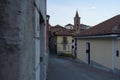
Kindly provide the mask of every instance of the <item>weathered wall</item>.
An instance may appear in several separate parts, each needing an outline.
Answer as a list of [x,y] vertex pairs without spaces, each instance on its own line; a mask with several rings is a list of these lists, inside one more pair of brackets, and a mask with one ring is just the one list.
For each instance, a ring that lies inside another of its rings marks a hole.
[[19,34],[20,40],[20,60],[19,58],[20,62],[20,80],[35,80],[35,53],[34,49],[35,51],[34,47],[35,49],[34,38],[35,29],[34,25],[36,24],[34,18],[34,0],[21,0],[21,6],[20,8],[21,14],[18,18],[18,23],[20,30]]
[[40,80],[46,80],[46,75],[48,63],[48,53],[46,45],[46,0],[39,0],[39,6],[38,4],[39,8],[39,9],[41,12],[41,16],[43,19],[42,21],[40,18]]
[[20,6],[20,1],[16,0],[13,1],[9,0],[0,0],[0,80],[18,80],[19,78],[19,57],[20,59],[19,52],[20,48],[19,47],[19,28],[17,22],[18,19],[17,18],[20,14],[20,10],[19,12]]
[[1,26],[0,33],[1,33],[0,36],[0,80],[34,80],[34,45],[34,39],[33,41],[34,33],[33,29],[34,31],[33,24],[34,26],[33,17],[33,9],[34,5],[33,4],[33,0],[25,1],[27,0],[0,0],[0,28]]
[[66,36],[67,38],[66,50],[63,49],[63,36],[57,36],[57,53],[63,52],[64,53],[72,53],[72,38],[73,40],[72,36]]
[[[41,80],[45,80],[46,79],[47,63],[46,44],[45,39],[46,41],[46,30],[45,24],[46,22],[46,0],[0,0],[0,40],[0,80],[38,80],[36,79],[35,78],[36,74],[35,59],[35,37],[35,31],[36,25],[41,29],[39,29],[41,33],[39,34],[41,34],[39,38],[41,42],[41,44],[39,44],[41,47],[41,52],[37,53],[43,58],[43,60],[39,66],[41,66],[41,71],[39,72],[42,75],[38,74],[40,76]],[[41,17],[38,17],[35,13],[35,9],[37,12],[37,14]],[[36,22],[36,15],[39,20],[39,21]],[[40,57],[37,59],[41,60]]]

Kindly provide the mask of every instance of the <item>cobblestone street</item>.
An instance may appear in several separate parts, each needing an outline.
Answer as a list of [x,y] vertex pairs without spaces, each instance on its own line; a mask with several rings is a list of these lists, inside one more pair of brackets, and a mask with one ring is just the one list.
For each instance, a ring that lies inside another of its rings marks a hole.
[[55,56],[51,55],[53,56],[50,56],[49,61],[48,76],[47,80],[120,80],[120,76],[116,75],[112,73],[101,70],[94,68],[82,63],[81,64],[71,59],[62,58]]

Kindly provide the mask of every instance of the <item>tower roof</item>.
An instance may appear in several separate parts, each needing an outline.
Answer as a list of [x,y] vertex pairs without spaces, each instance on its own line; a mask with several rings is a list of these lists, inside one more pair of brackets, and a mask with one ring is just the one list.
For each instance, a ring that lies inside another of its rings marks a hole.
[[76,11],[76,13],[75,17],[79,17],[78,11]]

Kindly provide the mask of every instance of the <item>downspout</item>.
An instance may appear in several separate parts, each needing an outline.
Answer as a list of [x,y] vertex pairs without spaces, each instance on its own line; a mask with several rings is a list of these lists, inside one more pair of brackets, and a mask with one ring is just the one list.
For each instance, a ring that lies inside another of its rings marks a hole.
[[115,64],[115,39],[113,39],[112,42],[112,70],[114,70]]

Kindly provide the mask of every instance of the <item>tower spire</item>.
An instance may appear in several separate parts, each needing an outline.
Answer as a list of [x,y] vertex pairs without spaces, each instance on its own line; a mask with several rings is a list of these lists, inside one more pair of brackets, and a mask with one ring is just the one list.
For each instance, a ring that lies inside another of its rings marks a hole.
[[76,10],[76,14],[75,17],[79,17],[78,10]]
[[80,30],[80,18],[78,12],[78,11],[77,9],[74,19],[74,29],[75,29],[78,34]]

